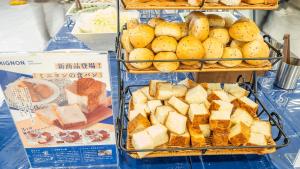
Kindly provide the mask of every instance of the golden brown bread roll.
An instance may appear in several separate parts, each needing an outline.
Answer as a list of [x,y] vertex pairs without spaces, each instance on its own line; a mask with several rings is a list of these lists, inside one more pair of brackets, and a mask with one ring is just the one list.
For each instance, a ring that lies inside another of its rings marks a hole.
[[210,14],[206,15],[208,19],[209,23],[209,26],[212,27],[225,27],[225,19],[218,15],[214,14]]
[[244,44],[246,44],[246,42],[244,42],[236,40],[232,40],[230,44],[230,47],[235,48],[239,48],[241,50]]
[[163,22],[161,23],[155,27],[155,34],[157,37],[160,36],[169,36],[173,37],[178,40],[179,39],[181,38],[181,31],[180,27],[177,23],[167,22]]
[[[200,59],[204,57],[205,51],[201,41],[196,38],[192,36],[186,36],[180,40],[177,46],[176,52],[178,59]],[[189,62],[191,61],[187,62],[182,62],[183,64],[188,65],[193,65],[198,63],[197,61],[193,62]]]
[[201,5],[203,0],[188,0],[188,4],[192,6],[200,6]]
[[199,11],[193,11],[189,13],[185,18],[187,24],[189,25],[189,24],[193,18],[197,17],[201,17],[201,16],[205,15],[205,14]]
[[139,21],[136,19],[132,19],[130,20],[126,23],[128,31],[130,29],[132,29],[139,25]]
[[[218,40],[214,38],[208,38],[203,42],[203,46],[205,50],[205,53],[204,58],[206,59],[221,58],[223,54],[223,44]],[[216,61],[206,61],[206,63],[210,63],[212,64],[218,62]]]
[[[179,62],[153,62],[154,65],[156,69],[157,69],[162,72],[171,72],[177,70],[180,64]],[[173,52],[159,52],[159,53],[155,55],[154,60],[177,60],[177,57],[175,53]]]
[[218,40],[225,46],[226,46],[226,44],[230,41],[230,37],[227,29],[225,28],[215,28],[211,29],[209,33],[209,37],[210,37],[214,38]]
[[121,38],[122,47],[127,51],[125,52],[129,52],[128,53],[132,51],[133,49],[133,47],[130,42],[129,35],[129,31],[127,30],[123,30],[123,32]]
[[[241,58],[243,57],[241,52],[239,48],[226,47],[224,50],[222,58]],[[230,61],[219,61],[220,64],[227,67],[234,67],[240,64],[241,62],[242,64],[242,60],[232,60]]]
[[149,44],[154,38],[154,29],[148,25],[144,24],[140,24],[134,28],[129,30],[129,37],[130,41],[134,48],[143,48]]
[[[133,61],[146,60],[152,60],[154,59],[154,55],[152,51],[146,48],[136,48],[130,53],[129,57],[129,61]],[[152,62],[139,62],[135,63],[130,63],[132,66],[138,69],[144,69],[150,67],[152,64]]]
[[181,38],[187,36],[188,34],[188,24],[185,22],[181,22],[183,23],[178,23],[179,27],[180,25],[181,33]]
[[194,17],[193,17],[189,24],[189,35],[191,35],[195,37],[201,41],[203,41],[208,37],[209,33],[209,23],[207,18],[203,13],[199,13]]
[[[246,43],[242,48],[243,57],[246,58],[268,58],[269,56],[270,51],[268,46],[264,41],[260,40],[254,40],[254,41]],[[260,65],[264,63],[266,61],[264,60],[246,60],[246,63],[253,65]]]
[[154,28],[159,24],[165,21],[164,19],[160,18],[152,18],[148,21],[148,25]]
[[166,52],[174,52],[176,51],[177,43],[176,39],[172,37],[166,36],[158,36],[160,37],[155,38],[152,43],[152,48],[153,52],[155,52],[156,53],[165,51]]
[[255,40],[260,31],[256,24],[254,22],[245,20],[246,19],[242,19],[235,22],[229,29],[229,33],[232,38],[236,40],[247,42]]

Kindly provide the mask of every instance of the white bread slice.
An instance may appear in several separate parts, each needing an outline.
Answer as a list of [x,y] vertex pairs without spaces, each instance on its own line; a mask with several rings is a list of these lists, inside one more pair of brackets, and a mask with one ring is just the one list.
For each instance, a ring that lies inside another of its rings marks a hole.
[[182,134],[170,133],[170,137],[169,139],[168,146],[181,147],[189,147],[190,145],[190,135],[187,129],[184,130],[187,131]]
[[154,114],[150,114],[149,118],[152,125],[160,124],[160,123]]
[[185,97],[185,101],[190,104],[195,103],[203,103],[206,99],[207,101],[207,95],[208,95],[206,90],[200,85],[199,85],[195,86],[195,87],[188,90]]
[[198,83],[194,82],[195,81],[188,79],[190,78],[187,78],[183,80],[178,83],[178,84],[186,86],[188,89],[192,88],[198,85]]
[[206,89],[207,91],[211,91],[222,90],[221,84],[219,83],[201,83],[202,87]]
[[167,131],[168,131],[166,127],[160,124],[157,124],[147,128],[146,130],[151,137],[153,141],[155,147],[158,146],[159,146],[168,142],[169,141],[169,137]]
[[238,107],[239,107],[247,111],[251,116],[255,117],[257,116],[258,104],[253,101],[252,100],[245,96],[240,98],[236,101],[238,102]]
[[183,101],[179,99],[174,96],[167,102],[180,113],[184,115],[186,115],[188,111],[189,107],[189,105],[184,102]]
[[248,142],[250,135],[250,130],[249,126],[246,125],[242,122],[236,124],[230,129],[229,136],[229,140],[233,145],[238,146],[246,144]]
[[148,127],[152,126],[151,125],[148,119],[142,115],[140,114],[138,114],[133,120],[128,122],[128,126],[127,130],[128,130],[130,136],[134,133],[136,133],[145,129]]
[[158,106],[161,106],[162,104],[161,100],[151,100],[147,102],[147,104],[150,110],[151,114],[153,114]]
[[133,104],[140,104],[145,103],[147,102],[147,98],[143,93],[141,90],[137,90],[133,92],[132,95]]
[[239,87],[238,83],[224,83],[224,88],[223,86],[224,91],[228,92],[232,89],[237,88],[235,87]]
[[211,111],[211,115],[209,120],[210,128],[210,129],[214,131],[217,130],[228,130],[230,126],[231,123],[230,118],[231,112],[224,110],[221,110],[217,111]]
[[228,146],[228,142],[229,140],[228,135],[229,135],[228,131],[224,130],[226,131],[222,131],[216,130],[217,131],[213,131],[212,138],[212,145],[215,146]]
[[267,121],[258,120],[254,120],[251,126],[251,132],[258,133],[262,134],[266,136],[266,138],[272,138],[272,134],[271,130],[272,131],[270,123]]
[[[132,137],[132,144],[134,148],[134,149],[138,150],[147,149],[151,149],[155,148],[154,143],[151,136],[149,135],[147,131],[144,130],[133,134]],[[141,159],[152,152],[148,151],[146,152],[137,152],[138,155]]]
[[81,110],[79,106],[77,104],[74,104],[65,106],[59,107],[57,107],[54,112],[61,126],[64,128],[72,127],[76,126],[85,125],[87,122],[87,120],[84,114]]
[[155,98],[151,96],[150,97],[149,90],[149,86],[146,86],[140,89],[145,96],[146,96],[148,100],[154,100]]
[[199,124],[207,124],[209,121],[209,112],[206,108],[204,104],[203,103],[201,104],[190,104],[189,110],[188,114],[190,122],[191,122],[194,127],[197,126],[199,126]]
[[173,84],[172,89],[173,96],[178,97],[184,97],[185,96],[187,91],[187,87],[183,85],[174,85]]
[[134,110],[130,110],[128,114],[128,118],[130,122],[131,121],[139,114],[144,115],[142,116],[147,117],[147,115],[145,111]]
[[199,127],[194,128],[196,127],[192,127],[194,126],[190,123],[188,123],[188,130],[190,134],[191,138],[191,143],[193,147],[202,147],[206,145],[205,137],[204,136],[202,132]]
[[168,116],[169,112],[174,111],[176,111],[170,106],[162,105],[164,106],[159,106],[157,107],[155,112],[154,114],[156,118],[159,122],[161,124],[165,124],[165,122]]
[[245,89],[239,86],[234,86],[236,87],[232,87],[228,92],[230,94],[236,97],[236,98],[240,98],[244,96],[248,96],[249,92]]
[[169,115],[168,116],[165,124],[166,126],[170,131],[180,135],[181,134],[183,134],[186,130],[187,117],[183,115],[176,112],[169,112]]
[[156,93],[156,83],[161,82],[166,82],[162,80],[150,80],[149,85],[149,95],[153,97],[155,97]]
[[149,108],[147,103],[141,103],[137,104],[134,104],[132,107],[133,110],[136,110],[141,112],[144,111],[147,115],[151,113],[150,108]]
[[233,114],[231,116],[231,121],[232,125],[234,125],[240,122],[242,122],[249,127],[250,127],[253,121],[253,117],[246,111],[242,109],[238,108],[233,112]]
[[213,100],[211,103],[209,110],[211,111],[218,110],[225,110],[230,112],[231,113],[233,108],[233,104],[230,103],[225,101],[219,100]]
[[55,104],[50,104],[48,107],[41,109],[36,110],[35,113],[38,118],[44,122],[51,125],[56,124],[54,123],[58,122],[57,116],[56,116],[54,112],[57,107],[57,105]]
[[205,138],[210,137],[211,133],[210,126],[209,124],[200,124],[199,127]]
[[156,85],[156,91],[155,98],[161,100],[166,100],[170,99],[173,95],[173,85],[171,83],[163,82],[157,82]]
[[267,141],[265,136],[264,135],[260,133],[250,132],[250,136],[247,144],[245,145],[252,146],[263,146],[267,145]]
[[220,100],[228,102],[230,102],[229,99],[228,93],[224,92],[226,91],[221,90],[217,90],[215,91],[211,91],[210,95],[209,93],[207,100],[208,98],[208,102],[209,100],[210,102],[214,100]]

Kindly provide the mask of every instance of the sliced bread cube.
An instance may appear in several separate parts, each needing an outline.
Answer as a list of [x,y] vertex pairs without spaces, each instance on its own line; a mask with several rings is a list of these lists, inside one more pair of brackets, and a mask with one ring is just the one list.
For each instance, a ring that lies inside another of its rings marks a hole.
[[148,100],[154,100],[155,98],[151,96],[150,97],[149,90],[149,86],[146,86],[140,89],[145,96],[146,96]]
[[250,136],[247,144],[245,145],[252,146],[263,146],[267,145],[267,141],[265,135],[260,133],[250,132]]
[[242,122],[249,127],[250,127],[253,121],[253,117],[246,111],[240,108],[237,108],[233,113],[231,116],[231,121],[232,125],[234,125],[238,123]]
[[185,97],[185,101],[190,104],[195,103],[203,103],[206,99],[207,101],[207,95],[208,95],[206,90],[200,85],[198,85],[188,90]]
[[141,90],[137,90],[133,92],[132,95],[133,104],[135,105],[136,104],[140,104],[145,103],[147,102],[147,98],[143,93]]
[[142,116],[147,117],[147,113],[146,115],[145,111],[134,110],[130,110],[132,111],[129,111],[128,116],[129,121],[131,121],[139,114],[144,115]]
[[160,124],[157,124],[147,128],[146,130],[151,137],[153,141],[155,147],[159,146],[168,142],[169,141],[169,137],[167,131],[169,130],[166,127]]
[[160,123],[154,114],[150,114],[149,118],[152,125],[160,124]]
[[236,97],[230,94],[228,94],[228,102],[232,103],[233,102],[237,99]]
[[213,100],[211,103],[209,110],[211,111],[224,110],[229,111],[231,113],[233,108],[233,104],[230,103],[225,101],[219,100]]
[[169,143],[168,141],[168,146],[181,147],[189,147],[190,145],[190,135],[187,129],[185,130],[187,131],[182,134],[179,134],[171,132],[170,134]]
[[251,126],[251,132],[258,133],[265,135],[267,139],[270,138],[272,138],[272,134],[271,130],[272,131],[270,122],[261,120],[254,120]]
[[151,100],[147,102],[147,104],[150,110],[151,114],[153,114],[158,106],[161,106],[162,104],[161,100]]
[[210,137],[211,133],[210,126],[209,124],[200,124],[199,127],[205,138],[206,138]]
[[212,111],[211,113],[210,120],[209,118],[210,129],[214,131],[217,130],[228,130],[230,126],[231,122],[230,120],[230,116],[231,112],[224,110],[220,110],[218,111]]
[[163,82],[159,82],[157,83],[156,84],[156,91],[155,98],[161,100],[166,100],[170,99],[173,95],[173,85],[171,83]]
[[236,87],[232,87],[228,92],[230,94],[236,97],[236,98],[240,98],[246,96],[248,96],[249,92],[245,89],[239,86],[234,86]]
[[184,97],[186,95],[187,91],[187,87],[183,85],[173,85],[172,88],[173,96],[178,97]]
[[249,126],[248,126],[242,122],[235,124],[230,130],[229,135],[229,139],[232,144],[236,146],[238,146],[246,144],[248,142],[250,135],[250,130]]
[[224,88],[223,86],[224,91],[228,92],[232,89],[237,88],[235,87],[239,87],[238,83],[224,83]]
[[165,122],[168,116],[169,112],[174,111],[176,111],[170,106],[162,105],[164,106],[159,106],[157,107],[155,112],[154,114],[156,118],[159,122],[161,124],[165,124]]
[[[150,149],[154,149],[155,147],[155,146],[154,142],[152,138],[147,131],[144,130],[133,134],[132,137],[132,144],[135,150]],[[141,158],[142,158],[151,153],[151,151],[146,151],[148,152],[137,152],[138,156]]]
[[141,112],[143,111],[148,115],[151,113],[150,108],[149,108],[147,103],[141,103],[137,104],[134,104],[132,107],[133,110],[137,110]]
[[207,100],[206,100],[202,103],[204,103],[205,107],[209,110],[211,103]]
[[133,120],[128,122],[128,126],[127,130],[128,130],[130,136],[135,133],[139,132],[151,126],[150,121],[145,117],[141,114],[138,114]]
[[149,95],[153,97],[157,96],[156,95],[156,88],[157,90],[156,85],[158,82],[166,82],[162,80],[150,80],[149,85]]
[[221,84],[219,83],[201,83],[202,87],[206,89],[207,91],[211,91],[222,90]]
[[228,146],[228,145],[229,137],[228,139],[229,134],[228,131],[213,131],[212,138],[212,145],[215,146]]
[[180,135],[181,134],[185,133],[186,129],[187,117],[183,115],[176,112],[169,112],[169,115],[168,116],[165,124],[166,126],[170,131]]
[[238,99],[238,107],[239,107],[245,110],[253,117],[257,117],[258,104],[253,101],[247,97],[245,96]]
[[226,91],[220,90],[215,90],[217,91],[212,91],[208,96],[207,100],[211,102],[211,101],[216,100],[220,100],[228,102],[230,102],[229,99],[228,93],[224,92]]
[[190,123],[188,123],[188,130],[190,134],[191,139],[191,143],[193,147],[202,147],[206,145],[205,138],[202,132],[199,127],[194,128],[196,127],[192,127],[194,126]]
[[209,121],[209,112],[206,108],[204,104],[203,103],[201,104],[190,104],[189,110],[188,113],[189,119],[193,126],[196,127],[194,126],[199,126],[199,124],[207,124]]
[[188,79],[190,78],[187,78],[183,80],[178,83],[179,84],[186,86],[188,89],[192,88],[198,85],[198,83],[194,82],[195,81]]
[[184,115],[186,115],[188,111],[189,107],[189,105],[185,103],[185,102],[178,98],[174,96],[170,98],[168,102],[168,104],[169,104],[174,108],[180,113]]

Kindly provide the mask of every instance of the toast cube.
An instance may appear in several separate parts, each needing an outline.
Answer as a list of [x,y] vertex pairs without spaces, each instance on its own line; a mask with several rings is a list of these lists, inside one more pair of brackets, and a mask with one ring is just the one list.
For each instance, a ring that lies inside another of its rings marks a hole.
[[206,138],[210,137],[211,133],[210,126],[209,124],[200,124],[199,127],[205,138]]
[[169,112],[169,115],[168,116],[165,124],[168,129],[172,132],[180,135],[181,134],[185,133],[186,129],[187,117],[183,115],[176,112]]
[[248,142],[250,135],[250,130],[249,126],[248,126],[242,122],[235,124],[230,130],[229,135],[229,139],[232,144],[236,146],[244,145]]
[[214,100],[221,100],[226,102],[230,102],[229,99],[228,93],[224,92],[226,91],[220,90],[215,90],[217,91],[213,91],[209,94],[207,100],[208,98],[208,101],[212,102]]
[[266,138],[269,139],[267,138],[272,138],[272,134],[271,130],[272,131],[270,123],[267,121],[258,120],[254,120],[250,128],[251,132],[258,133],[265,135]]
[[210,127],[210,129],[214,131],[217,130],[228,130],[230,126],[231,122],[230,120],[230,116],[231,112],[223,110],[219,111],[212,111],[211,114],[209,121]]
[[238,99],[234,96],[230,94],[228,94],[228,102],[232,103],[233,102]]
[[142,115],[140,114],[138,114],[133,120],[128,122],[128,131],[130,136],[135,133],[139,132],[147,128],[148,127],[152,126],[151,125],[148,119]]
[[238,123],[242,122],[249,127],[250,127],[253,121],[253,117],[246,111],[242,109],[238,108],[233,112],[233,114],[231,116],[231,123],[234,125]]
[[212,145],[215,146],[228,146],[228,141],[229,141],[228,137],[229,135],[228,131],[213,131],[212,138]]
[[154,114],[150,114],[149,118],[152,125],[160,124],[160,123]]
[[153,114],[158,106],[161,106],[162,104],[161,100],[150,100],[152,101],[148,101],[147,104],[150,110],[151,114]]
[[178,83],[179,84],[186,86],[188,89],[192,88],[198,85],[198,83],[194,82],[194,81],[187,78],[183,80]]
[[221,84],[219,83],[201,83],[202,87],[206,89],[208,91],[213,91],[222,90]]
[[140,89],[145,96],[146,96],[148,100],[154,100],[155,98],[151,96],[150,97],[149,90],[149,86],[146,86]]
[[249,93],[247,90],[237,85],[237,86],[230,88],[228,92],[230,94],[237,98],[240,98],[245,96],[247,97]]
[[205,100],[204,103],[205,107],[209,110],[211,103],[207,100]]
[[170,99],[173,95],[173,85],[171,83],[163,82],[159,82],[157,83],[156,84],[156,91],[155,98],[161,100],[166,100]]
[[250,136],[247,144],[245,145],[252,146],[265,146],[267,145],[267,141],[265,136],[263,134],[259,133],[250,132]]
[[149,95],[153,97],[157,96],[156,95],[156,88],[157,90],[156,85],[158,82],[166,82],[162,80],[150,80],[149,85]]
[[187,87],[183,85],[179,85],[181,84],[177,85],[173,85],[172,87],[172,90],[173,94],[172,95],[176,97],[184,97],[186,95],[187,91]]
[[146,103],[147,102],[147,98],[143,93],[141,90],[137,90],[133,92],[132,95],[133,104],[135,105],[136,104]]
[[212,111],[224,110],[227,111],[232,112],[233,106],[234,105],[230,103],[225,101],[219,100],[213,100],[211,103],[209,110]]
[[134,110],[130,110],[132,111],[129,111],[128,116],[129,121],[131,121],[139,114],[144,115],[142,116],[147,117],[147,113],[146,115],[145,111]]
[[164,106],[159,106],[157,107],[155,112],[154,114],[156,118],[159,122],[161,124],[165,124],[165,122],[168,116],[169,112],[174,111],[176,111],[170,106],[162,105]]
[[206,90],[200,85],[198,85],[188,90],[185,97],[185,101],[190,104],[195,103],[199,103],[197,104],[203,103],[206,99],[207,101],[207,95],[208,95]]
[[192,127],[194,126],[190,123],[188,123],[188,130],[190,134],[191,139],[191,143],[193,147],[202,147],[206,145],[205,138],[199,127],[194,128],[196,127]]
[[190,106],[178,98],[174,96],[167,102],[180,113],[184,115],[186,115],[188,111],[189,107]]
[[238,106],[243,109],[247,111],[252,117],[256,117],[257,116],[258,104],[253,101],[247,97],[245,96],[238,99]]
[[170,137],[169,139],[168,146],[181,147],[189,147],[190,145],[190,135],[187,129],[185,130],[187,131],[182,134],[170,133]]
[[151,108],[149,108],[147,103],[140,103],[138,104],[134,104],[132,107],[133,110],[136,110],[140,112],[144,111],[148,116],[151,112],[150,109]]
[[153,141],[155,147],[159,146],[168,142],[169,141],[169,137],[167,131],[169,130],[166,127],[160,124],[157,124],[147,128],[146,130],[151,137]]
[[225,92],[229,92],[230,90],[240,86],[237,84],[239,83],[224,83],[224,87],[223,88]]
[[[135,150],[150,149],[154,149],[155,147],[154,141],[153,141],[151,136],[149,135],[147,131],[144,130],[133,134],[132,137],[132,144]],[[137,152],[138,156],[141,158],[142,158],[151,153],[151,151],[146,151],[148,152]]]
[[194,127],[197,126],[199,126],[199,124],[207,124],[209,121],[209,112],[206,108],[204,104],[190,104],[189,110],[188,114],[190,122],[191,122]]

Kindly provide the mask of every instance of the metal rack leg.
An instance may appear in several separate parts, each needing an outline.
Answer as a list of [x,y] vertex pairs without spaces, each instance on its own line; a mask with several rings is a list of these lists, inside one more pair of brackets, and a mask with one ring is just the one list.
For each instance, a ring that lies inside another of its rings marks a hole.
[[252,88],[255,94],[257,93],[257,73],[254,71],[253,70],[252,77]]

